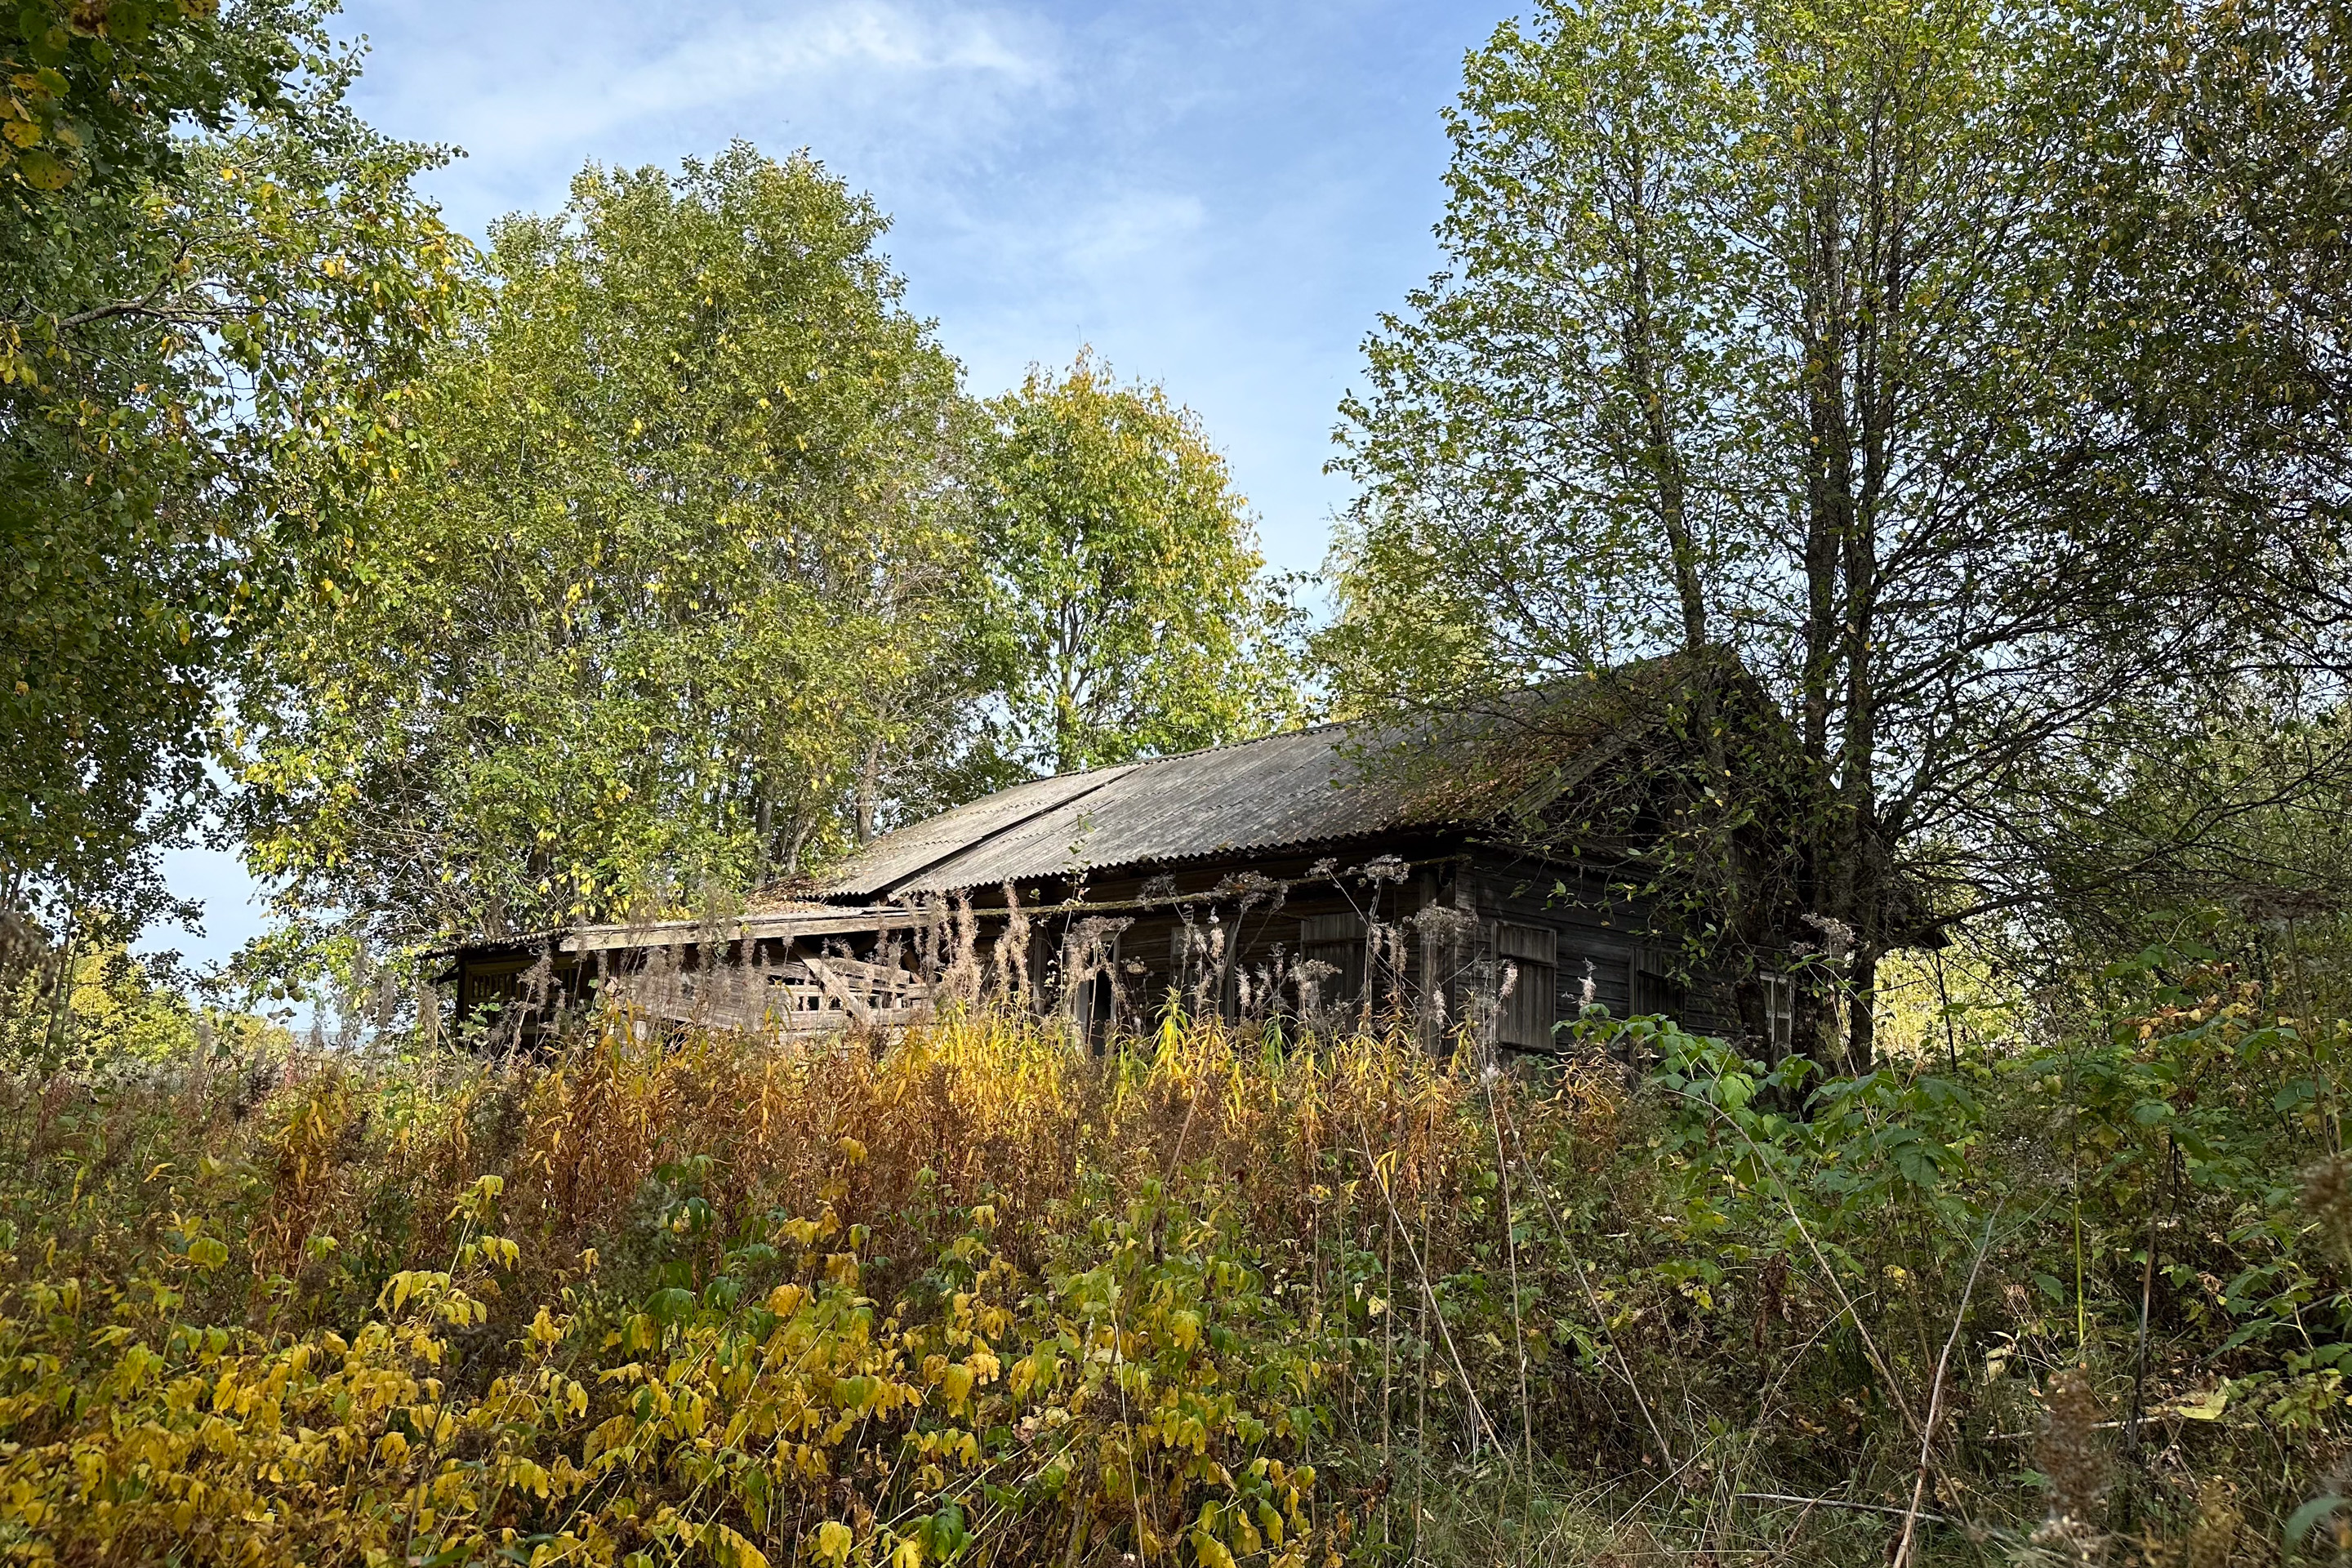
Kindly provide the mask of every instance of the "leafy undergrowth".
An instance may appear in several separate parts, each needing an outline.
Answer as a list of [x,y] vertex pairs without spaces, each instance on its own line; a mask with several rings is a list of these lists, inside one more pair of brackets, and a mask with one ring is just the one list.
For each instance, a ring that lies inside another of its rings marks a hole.
[[1824,1087],[1648,1023],[1580,1025],[1573,1065],[1481,1074],[1378,1037],[1301,1047],[1177,1022],[1104,1059],[1078,1057],[1036,1026],[975,1015],[900,1040],[787,1048],[714,1036],[649,1044],[619,1018],[544,1065],[335,1054],[176,1062],[140,1079],[15,1080],[0,1113],[0,1552],[18,1562],[1188,1564],[1712,1560],[2257,1563],[2335,1552],[2340,1529],[2352,1178],[2332,1151],[2341,1031],[2269,1018],[2253,990],[2219,970],[2144,992],[2092,1039],[1915,1064]]

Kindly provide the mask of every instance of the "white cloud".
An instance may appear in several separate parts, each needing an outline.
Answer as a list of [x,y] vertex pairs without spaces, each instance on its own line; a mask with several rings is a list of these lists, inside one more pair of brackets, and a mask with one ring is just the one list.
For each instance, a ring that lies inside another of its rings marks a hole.
[[[752,15],[736,11],[605,8],[582,13],[549,0],[525,0],[485,14],[424,3],[368,9],[362,17],[383,35],[360,92],[365,109],[388,130],[463,147],[468,158],[440,182],[460,221],[473,226],[519,200],[541,205],[585,159],[634,163],[673,157],[682,138],[706,153],[730,134],[751,134],[773,146],[820,141],[819,153],[924,165],[985,154],[991,142],[1061,98],[1060,45],[1054,27],[1025,13],[949,5],[917,8],[891,0],[845,0]],[[682,14],[695,18],[689,31],[662,26]]]
[[753,23],[717,16],[704,30],[640,65],[602,60],[598,69],[541,82],[520,101],[509,95],[496,103],[499,122],[528,145],[545,146],[586,137],[641,119],[710,113],[772,96],[791,100],[852,98],[877,107],[896,101],[903,110],[897,119],[939,119],[941,106],[964,112],[1051,86],[1054,72],[1034,32],[1002,16],[976,14],[919,16],[898,6],[866,1]]
[[1176,192],[1124,192],[1070,218],[1066,230],[1055,237],[1054,247],[1074,272],[1083,275],[1126,268],[1139,259],[1164,256],[1176,246],[1190,247],[1205,226],[1206,206],[1199,195]]

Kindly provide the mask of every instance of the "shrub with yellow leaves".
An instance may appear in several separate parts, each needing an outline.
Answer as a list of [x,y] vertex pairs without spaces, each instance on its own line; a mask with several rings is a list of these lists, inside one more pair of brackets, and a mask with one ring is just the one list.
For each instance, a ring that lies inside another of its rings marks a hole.
[[[1854,1563],[1950,1560],[1963,1535],[2029,1556],[2061,1490],[2083,1547],[2165,1563],[2323,1536],[2344,1511],[2352,1333],[2339,1087],[2351,1026],[2278,1019],[2242,979],[2173,965],[2096,1037],[1940,1055],[1817,1086],[1657,1021],[1584,1016],[1542,1064],[1431,1053],[1416,1036],[1301,1038],[1173,1017],[1095,1058],[1045,1021],[970,1011],[891,1039],[785,1042],[653,1027],[614,1012],[542,1062],[491,1062],[447,1053],[215,1055],[149,1074],[0,1078],[0,1555],[6,1563],[789,1565],[819,1568],[1275,1568],[1648,1560],[1661,1552]],[[2073,1390],[2105,1458],[2090,1490],[2018,1466]]]
[[[310,1255],[335,1205],[320,1168],[357,1117],[361,1085],[335,1070],[287,1089],[274,1138],[243,1177],[208,1159],[203,1179],[152,1247],[97,1228],[84,1272],[20,1277],[0,1312],[0,1552],[20,1562],[649,1563],[704,1560],[738,1568],[789,1560],[909,1568],[957,1559],[982,1542],[997,1560],[1308,1563],[1317,1544],[1310,1468],[1300,1461],[1321,1373],[1308,1333],[1276,1304],[1220,1187],[1197,1186],[1181,1202],[1155,1177],[1117,1205],[1075,1192],[1055,1201],[1054,1223],[1084,1243],[1072,1258],[1025,1268],[1003,1244],[1002,1200],[956,1206],[954,1232],[918,1272],[876,1257],[874,1226],[853,1219],[867,1147],[846,1134],[830,1139],[809,1214],[772,1210],[716,1245],[718,1163],[705,1155],[658,1166],[640,1294],[591,1251],[550,1263],[524,1245],[567,1230],[545,1199],[508,1211],[503,1176],[476,1175],[445,1213],[440,1259],[392,1269],[352,1319],[297,1331],[278,1327],[302,1280],[248,1277],[243,1321],[198,1325],[190,1309],[231,1301],[230,1261]],[[542,1179],[564,1093],[562,1070],[545,1075],[517,1149]]]

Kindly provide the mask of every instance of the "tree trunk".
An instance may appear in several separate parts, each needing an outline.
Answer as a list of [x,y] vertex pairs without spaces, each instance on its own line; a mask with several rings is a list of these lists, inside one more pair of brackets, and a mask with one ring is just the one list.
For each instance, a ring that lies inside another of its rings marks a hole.
[[[1797,248],[1805,361],[1802,381],[1806,430],[1806,582],[1803,744],[1810,769],[1803,897],[1810,912],[1852,925],[1853,738],[1854,654],[1856,650],[1854,442],[1849,362],[1855,332],[1843,201],[1833,178],[1802,168],[1800,181],[1818,184],[1804,196]],[[1824,1006],[1805,1045],[1824,1074],[1841,1074],[1851,1066],[1851,1041],[1835,1038],[1834,1010]]]
[[855,832],[857,844],[861,847],[871,842],[876,836],[877,802],[884,748],[882,741],[877,738],[869,743],[862,760],[855,796]]
[[1631,261],[1628,313],[1623,331],[1627,367],[1640,405],[1644,460],[1657,494],[1660,518],[1667,538],[1669,561],[1682,616],[1685,647],[1696,653],[1707,642],[1707,626],[1697,547],[1688,517],[1685,467],[1672,417],[1656,334],[1648,226],[1643,203],[1647,170],[1639,142],[1635,142],[1628,192]]
[[1874,982],[1879,955],[1866,947],[1857,949],[1849,972],[1849,991],[1847,1013],[1846,1070],[1857,1078],[1873,1070],[1875,1030]]
[[[1904,384],[1909,253],[1906,241],[1909,212],[1904,195],[1908,171],[1899,142],[1884,163],[1873,159],[1860,196],[1867,237],[1851,270],[1862,295],[1854,331],[1855,360],[1849,428],[1858,428],[1859,488],[1844,522],[1843,563],[1845,693],[1840,816],[1843,835],[1839,913],[1853,931],[1846,1049],[1848,1070],[1858,1076],[1874,1068],[1875,966],[1885,951],[1884,923],[1888,860],[1880,816],[1876,749],[1880,729],[1876,657],[1882,584],[1876,530],[1898,435],[1896,394]],[[1891,117],[1904,85],[1896,81],[1879,100],[1879,116]]]
[[60,951],[57,982],[53,994],[52,1016],[44,1039],[45,1065],[50,1071],[62,1063],[70,1038],[74,992],[77,982],[77,949],[80,933],[78,913],[69,910]]

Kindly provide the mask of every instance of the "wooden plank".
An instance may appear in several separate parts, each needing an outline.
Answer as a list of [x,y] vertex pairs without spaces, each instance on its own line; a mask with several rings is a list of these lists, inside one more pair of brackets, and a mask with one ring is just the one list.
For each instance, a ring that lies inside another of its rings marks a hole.
[[828,993],[842,1002],[845,1010],[859,1023],[872,1023],[875,1016],[873,1008],[849,986],[846,983],[826,962],[809,955],[802,955],[800,960]]
[[896,906],[827,913],[798,911],[747,916],[727,921],[672,921],[641,924],[587,927],[565,935],[559,951],[568,952],[694,946],[704,943],[803,936],[844,935],[922,928],[931,918],[919,911]]
[[[870,984],[903,971],[897,970],[896,966],[878,964],[836,955],[823,958],[822,962],[838,977]],[[796,954],[792,962],[804,963],[808,962],[807,954]]]
[[[932,997],[919,977],[896,967],[835,959],[812,959],[803,954],[763,971],[730,965],[709,971],[615,977],[604,990],[611,999],[632,1006],[647,1020],[801,1038],[837,1033],[855,1025],[894,1029],[929,1020],[934,1015]],[[860,981],[868,975],[877,983],[870,994],[861,992]]]

